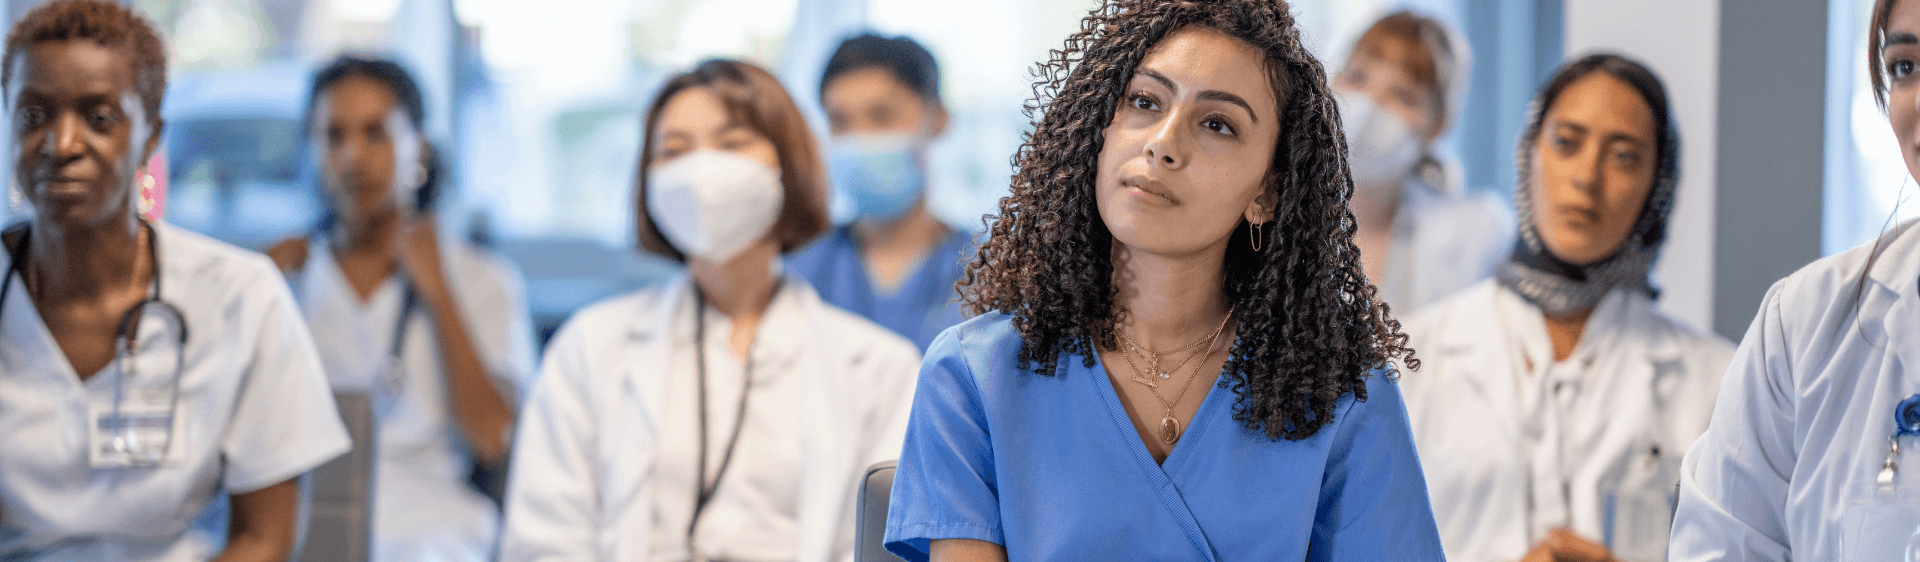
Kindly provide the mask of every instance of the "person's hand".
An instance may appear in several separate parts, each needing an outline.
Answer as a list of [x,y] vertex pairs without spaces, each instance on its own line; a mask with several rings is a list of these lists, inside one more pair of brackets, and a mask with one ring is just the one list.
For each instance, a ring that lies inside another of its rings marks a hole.
[[404,222],[397,238],[399,261],[414,288],[431,302],[440,300],[448,295],[446,278],[442,262],[436,224],[432,216],[423,214]]
[[282,240],[269,248],[265,252],[283,274],[291,274],[303,268],[309,252],[309,241],[303,237],[294,237]]
[[1586,539],[1564,528],[1557,528],[1549,532],[1548,536],[1538,542],[1520,562],[1617,562],[1606,547]]

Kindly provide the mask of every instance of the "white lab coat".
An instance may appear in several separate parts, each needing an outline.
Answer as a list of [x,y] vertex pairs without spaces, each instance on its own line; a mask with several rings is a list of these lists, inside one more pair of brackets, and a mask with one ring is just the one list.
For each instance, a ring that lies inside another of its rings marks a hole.
[[[373,536],[375,560],[487,560],[496,544],[499,508],[467,480],[474,461],[453,413],[437,329],[428,303],[419,300],[409,317],[398,384],[387,383],[390,357],[406,287],[398,274],[384,281],[364,303],[348,283],[328,247],[318,239],[309,246],[308,263],[290,279],[315,340],[323,364],[335,388],[368,392],[375,397],[378,436],[374,460]],[[443,269],[474,347],[495,386],[510,405],[517,404],[517,390],[534,372],[533,336],[521,276],[510,263],[479,248],[444,236],[440,244]]]
[[1444,193],[1415,179],[1403,183],[1401,206],[1395,217],[1386,274],[1379,287],[1380,295],[1398,315],[1407,315],[1489,277],[1494,267],[1507,258],[1513,248],[1515,225],[1507,204],[1489,194],[1460,195]]
[[[170,457],[156,468],[94,468],[89,461],[89,405],[111,404],[121,368],[115,363],[81,382],[53,339],[19,279],[14,280],[0,323],[0,560],[205,560],[218,540],[189,528],[219,492],[251,493],[296,477],[347,451],[350,444],[306,328],[280,274],[266,258],[163,223],[155,223],[163,300],[177,306],[185,317],[188,339]],[[139,325],[136,373],[124,386],[129,395],[170,387],[179,345],[170,317],[149,311]],[[10,264],[0,252],[0,272]]]
[[1896,403],[1920,391],[1920,238],[1920,223],[1908,222],[1881,238],[1882,253],[1867,271],[1872,244],[1819,260],[1775,284],[1768,292],[1727,373],[1710,427],[1685,460],[1670,552],[1672,561],[1915,560],[1920,522],[1920,438],[1902,439],[1903,458],[1893,494],[1879,494],[1876,479],[1889,452]]
[[[692,325],[692,282],[684,275],[667,284],[599,303],[579,312],[552,340],[522,414],[512,469],[501,558],[509,562],[539,560],[647,560],[655,501],[649,479],[656,469],[660,431],[692,431],[658,424],[666,378],[663,373],[675,331]],[[799,431],[799,464],[791,469],[798,492],[795,553],[799,562],[841,561],[851,559],[855,492],[863,470],[873,463],[898,457],[905,432],[920,357],[912,343],[854,315],[827,305],[803,281],[789,280],[783,291],[797,292],[807,323],[803,333],[761,333],[760,338],[804,338],[799,373],[816,380],[795,401],[805,405]]]
[[1567,359],[1556,362],[1540,309],[1495,280],[1487,280],[1408,319],[1406,329],[1423,367],[1400,379],[1447,558],[1467,562],[1509,562],[1520,558],[1551,529],[1561,526],[1609,547],[1623,560],[1659,560],[1664,557],[1668,518],[1681,455],[1705,427],[1732,345],[1716,335],[1691,329],[1662,314],[1651,299],[1637,291],[1614,289],[1596,305],[1579,342]]

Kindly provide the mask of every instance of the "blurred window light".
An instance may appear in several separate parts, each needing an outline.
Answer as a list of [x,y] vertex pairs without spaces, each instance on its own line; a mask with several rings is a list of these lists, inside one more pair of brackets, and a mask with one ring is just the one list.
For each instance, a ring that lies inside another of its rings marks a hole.
[[257,5],[251,0],[192,0],[186,4],[169,30],[173,39],[174,68],[185,71],[198,69],[242,67],[260,62],[269,44],[269,30]]
[[384,22],[391,20],[400,6],[401,0],[311,0],[328,4],[334,16],[343,20],[374,21]]

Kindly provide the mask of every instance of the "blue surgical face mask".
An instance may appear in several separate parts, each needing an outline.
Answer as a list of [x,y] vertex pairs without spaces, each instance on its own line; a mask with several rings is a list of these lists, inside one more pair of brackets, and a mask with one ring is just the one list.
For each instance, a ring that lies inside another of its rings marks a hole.
[[834,188],[854,202],[857,218],[885,221],[899,219],[921,199],[927,177],[920,156],[926,137],[916,133],[888,133],[884,134],[844,134],[833,139],[829,160]]

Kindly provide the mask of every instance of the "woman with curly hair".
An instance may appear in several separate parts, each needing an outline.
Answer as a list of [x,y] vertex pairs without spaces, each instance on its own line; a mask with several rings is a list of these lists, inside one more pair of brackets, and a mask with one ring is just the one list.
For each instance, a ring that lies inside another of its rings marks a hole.
[[1663,556],[1681,456],[1705,428],[1732,346],[1718,335],[1689,327],[1659,312],[1647,273],[1663,242],[1678,178],[1679,142],[1663,85],[1651,71],[1630,59],[1600,53],[1563,66],[1539,94],[1517,154],[1520,184],[1514,191],[1520,239],[1495,276],[1408,318],[1413,345],[1427,352],[1425,369],[1403,385],[1449,560],[1459,561],[1658,560]]
[[1034,130],[1018,153],[1012,191],[960,285],[965,301],[979,316],[948,331],[933,343],[922,368],[886,531],[887,548],[910,560],[1383,560],[1440,560],[1438,537],[1390,361],[1418,364],[1360,269],[1347,202],[1352,190],[1338,118],[1322,66],[1302,46],[1287,5],[1277,1],[1117,0],[1097,9],[1039,71]]

